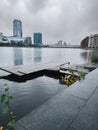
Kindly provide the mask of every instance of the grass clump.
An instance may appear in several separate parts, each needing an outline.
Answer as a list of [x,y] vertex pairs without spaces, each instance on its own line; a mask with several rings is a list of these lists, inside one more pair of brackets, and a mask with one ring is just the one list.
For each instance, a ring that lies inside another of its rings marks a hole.
[[91,62],[96,63],[98,63],[98,56],[92,56],[91,58]]

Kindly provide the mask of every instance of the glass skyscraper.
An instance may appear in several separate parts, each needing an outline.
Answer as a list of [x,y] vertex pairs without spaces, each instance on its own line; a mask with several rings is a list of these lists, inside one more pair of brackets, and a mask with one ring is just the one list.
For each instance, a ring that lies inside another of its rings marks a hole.
[[34,33],[34,44],[42,44],[42,33]]
[[22,22],[20,20],[16,20],[16,18],[13,22],[13,36],[16,37],[22,37]]

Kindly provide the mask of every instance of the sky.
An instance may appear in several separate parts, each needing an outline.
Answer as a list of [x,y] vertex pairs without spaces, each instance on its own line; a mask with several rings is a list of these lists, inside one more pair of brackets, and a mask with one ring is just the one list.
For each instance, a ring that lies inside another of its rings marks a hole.
[[68,44],[79,45],[82,39],[83,39],[91,34],[95,34],[98,33],[98,0],[1,0],[0,3],[0,30],[3,34],[4,35],[9,36],[13,35],[13,21],[14,19],[18,19],[22,21],[23,35],[23,37],[29,36],[32,37],[34,32],[41,32],[43,36],[43,43],[46,44],[53,44],[60,40],[64,41]]

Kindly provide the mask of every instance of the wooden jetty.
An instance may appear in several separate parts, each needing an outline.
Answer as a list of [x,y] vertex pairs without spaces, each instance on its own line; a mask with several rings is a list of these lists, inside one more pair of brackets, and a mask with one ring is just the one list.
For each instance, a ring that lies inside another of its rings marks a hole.
[[35,63],[27,65],[12,66],[6,67],[0,67],[0,69],[7,72],[17,76],[21,76],[19,77],[31,74],[45,70],[49,68],[53,68],[53,67],[61,65],[60,63],[54,63],[48,62],[50,63]]
[[75,72],[76,76],[78,72],[82,72],[86,74],[89,72],[89,71],[86,66],[88,66],[84,64],[82,65],[69,65],[69,62],[61,64],[62,63],[51,63],[53,62],[44,63],[40,62],[42,63],[35,63],[24,65],[14,66],[4,67],[0,67],[0,70],[2,70],[14,75],[20,77],[25,77],[25,75],[28,79],[28,75],[29,76],[40,73],[40,71],[43,75],[46,74],[58,75],[58,76],[63,74],[64,75],[70,75],[69,68],[70,68]]

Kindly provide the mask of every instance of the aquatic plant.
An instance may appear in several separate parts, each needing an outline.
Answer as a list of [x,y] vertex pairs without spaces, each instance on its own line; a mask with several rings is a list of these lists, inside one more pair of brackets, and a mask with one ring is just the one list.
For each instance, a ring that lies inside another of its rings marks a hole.
[[4,89],[4,93],[1,95],[0,96],[0,108],[3,104],[4,106],[2,110],[2,115],[4,115],[8,114],[9,116],[9,120],[6,125],[7,126],[1,126],[0,129],[2,130],[4,128],[8,128],[12,126],[15,122],[15,118],[16,118],[11,110],[11,105],[10,104],[13,99],[13,96],[10,96],[9,93],[9,88],[7,84],[5,84],[3,85]]
[[70,73],[70,75],[66,75],[63,77],[62,75],[61,78],[60,82],[67,85],[67,86],[71,85],[77,81],[79,80],[79,81],[83,79],[85,79],[85,73],[81,71],[82,72],[77,72],[78,75],[75,75],[74,69],[73,71],[72,68],[69,68],[68,70]]

